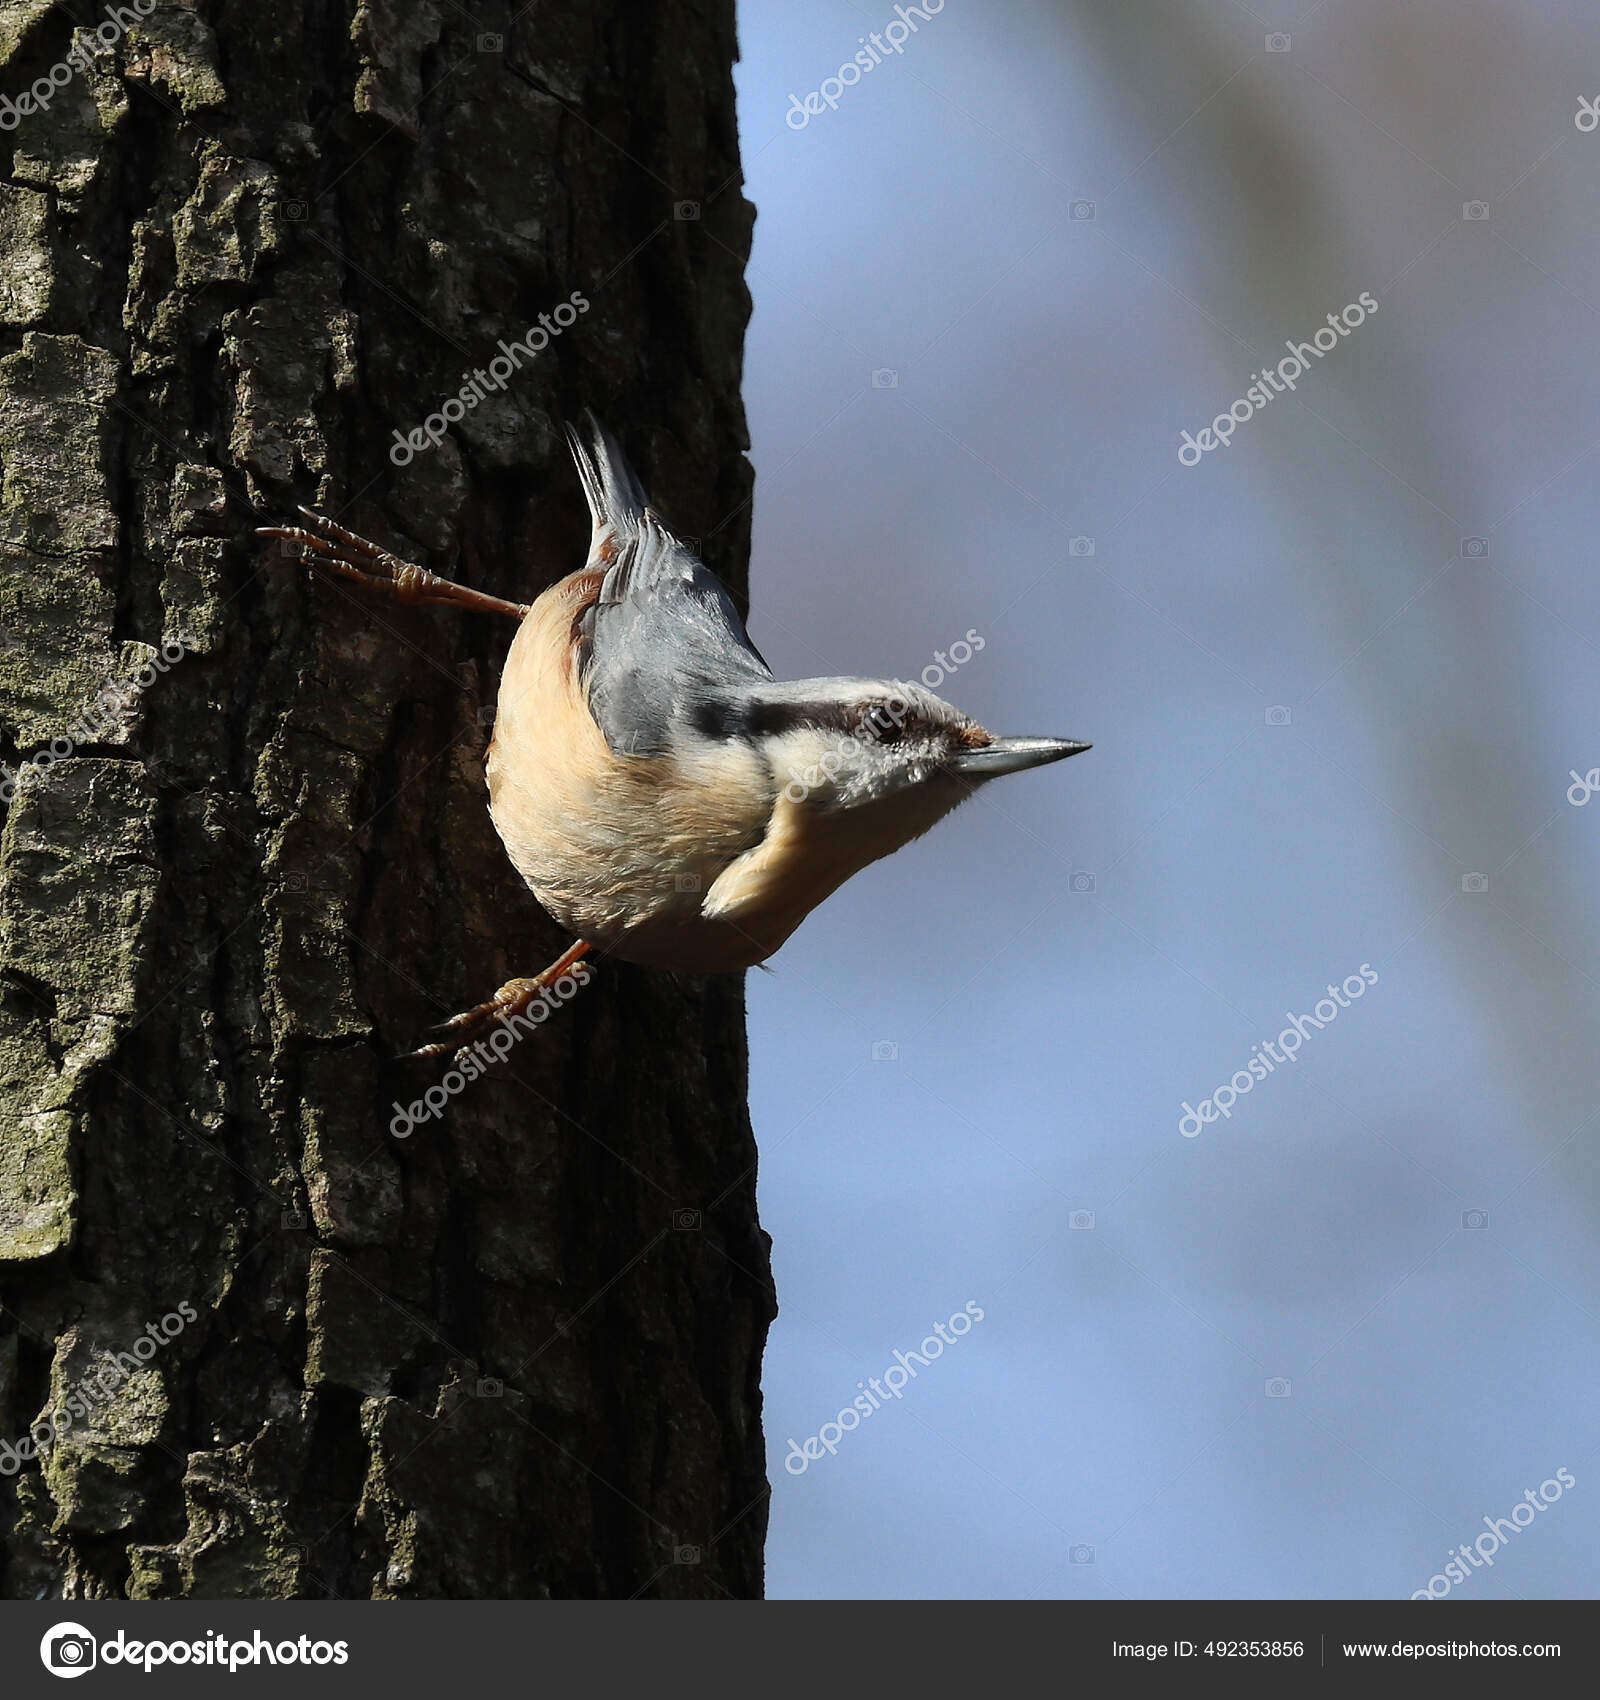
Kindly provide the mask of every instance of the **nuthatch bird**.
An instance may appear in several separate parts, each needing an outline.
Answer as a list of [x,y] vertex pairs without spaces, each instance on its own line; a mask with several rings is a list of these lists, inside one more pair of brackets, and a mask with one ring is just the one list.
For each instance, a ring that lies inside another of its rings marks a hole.
[[596,950],[651,967],[700,972],[747,969],[774,954],[811,911],[853,874],[916,838],[988,780],[1084,752],[1089,744],[1048,737],[997,737],[918,684],[844,676],[779,682],[754,646],[726,590],[657,516],[616,442],[590,415],[591,442],[567,430],[594,527],[587,562],[524,607],[439,578],[303,508],[312,529],[268,526],[259,533],[295,544],[317,565],[408,602],[457,606],[506,615],[520,622],[504,668],[486,769],[492,818],[512,862],[542,906],[577,942],[543,975],[509,981],[491,1001],[444,1024],[451,1037],[414,1055],[444,1054],[523,1008],[586,953]]

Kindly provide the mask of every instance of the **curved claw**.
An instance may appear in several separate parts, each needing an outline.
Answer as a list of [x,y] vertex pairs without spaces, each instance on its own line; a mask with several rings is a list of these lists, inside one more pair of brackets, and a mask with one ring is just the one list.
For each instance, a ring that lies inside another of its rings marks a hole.
[[284,541],[314,566],[331,570],[368,588],[379,590],[406,602],[427,605],[451,605],[507,615],[520,620],[528,606],[501,599],[442,578],[383,549],[322,514],[301,505],[298,510],[316,530],[298,526],[268,526],[256,528],[256,535]]
[[409,1061],[451,1055],[475,1042],[498,1023],[510,1020],[526,1011],[539,995],[558,980],[590,951],[587,941],[579,940],[553,964],[537,976],[515,978],[502,985],[490,1000],[472,1009],[454,1015],[433,1030],[449,1036],[400,1055],[396,1061]]

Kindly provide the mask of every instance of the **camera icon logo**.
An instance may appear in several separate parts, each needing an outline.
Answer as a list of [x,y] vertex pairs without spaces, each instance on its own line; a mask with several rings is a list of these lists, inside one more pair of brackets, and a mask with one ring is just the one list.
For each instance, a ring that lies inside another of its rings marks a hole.
[[1489,203],[1479,200],[1464,202],[1462,209],[1462,216],[1464,220],[1473,221],[1484,221],[1490,218],[1490,208]]
[[1486,539],[1478,538],[1467,538],[1462,540],[1461,547],[1461,554],[1464,558],[1473,559],[1479,559],[1486,558],[1490,552],[1489,544]]
[[871,1060],[877,1062],[894,1061],[898,1059],[898,1044],[892,1041],[880,1040],[872,1043],[870,1053]]
[[674,1547],[673,1563],[677,1565],[684,1566],[698,1565],[701,1561],[701,1551],[698,1546],[685,1544]]
[[1092,1545],[1084,1544],[1076,1544],[1071,1547],[1069,1554],[1069,1561],[1074,1564],[1093,1564],[1095,1560],[1095,1549]]
[[1069,883],[1070,889],[1073,893],[1084,894],[1093,894],[1096,890],[1096,880],[1093,872],[1079,871],[1071,874]]
[[476,1383],[476,1396],[482,1398],[499,1398],[503,1396],[504,1389],[503,1384],[499,1379],[491,1377],[480,1377]]
[[1069,1212],[1068,1225],[1070,1230],[1081,1231],[1095,1229],[1095,1214],[1092,1210],[1078,1209]]
[[484,33],[478,35],[476,39],[476,48],[479,53],[492,54],[502,53],[504,46],[504,39],[502,35],[494,33]]
[[1286,53],[1291,51],[1291,37],[1288,33],[1275,32],[1265,35],[1265,50],[1270,53]]
[[1089,200],[1078,200],[1070,203],[1069,212],[1070,218],[1074,220],[1093,220],[1096,214],[1096,203]]
[[281,1219],[281,1225],[284,1230],[293,1231],[304,1231],[307,1227],[307,1219],[303,1211],[296,1207],[291,1206],[283,1209]]
[[872,388],[882,390],[898,388],[898,373],[895,369],[879,368],[872,371],[870,380]]
[[[295,199],[285,201],[284,206],[285,217],[289,220],[296,222],[304,221],[308,215],[308,207],[306,201]],[[296,547],[296,553],[304,553],[304,549]]]
[[1479,894],[1487,892],[1489,885],[1489,877],[1481,872],[1470,872],[1463,875],[1461,881],[1461,890],[1465,893]]
[[1283,1378],[1269,1378],[1264,1385],[1265,1396],[1271,1398],[1287,1398],[1291,1396],[1292,1390],[1290,1380]]
[[692,893],[699,892],[701,888],[700,876],[693,873],[679,873],[674,876],[674,888],[677,893]]
[[1269,726],[1286,726],[1292,724],[1292,716],[1290,708],[1285,705],[1274,705],[1266,708],[1265,713],[1265,724]]
[[1487,1228],[1489,1220],[1489,1213],[1482,1209],[1468,1209],[1462,1213],[1461,1221],[1463,1229],[1470,1230],[1481,1230]]
[[693,200],[680,200],[674,204],[674,218],[680,222],[698,222],[701,218],[701,202]]
[[685,1232],[699,1231],[702,1224],[702,1213],[696,1208],[680,1208],[673,1212],[673,1226],[676,1231]]
[[1094,556],[1096,551],[1094,538],[1086,536],[1076,536],[1069,541],[1069,556],[1081,558]]
[[60,1677],[75,1678],[94,1668],[97,1662],[97,1643],[87,1629],[77,1623],[65,1622],[54,1626],[45,1633],[40,1644],[40,1656],[45,1668]]

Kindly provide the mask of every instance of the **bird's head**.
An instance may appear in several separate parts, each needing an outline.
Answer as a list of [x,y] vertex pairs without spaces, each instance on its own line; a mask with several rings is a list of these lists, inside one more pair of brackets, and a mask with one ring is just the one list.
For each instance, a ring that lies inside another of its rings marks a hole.
[[717,875],[702,904],[701,919],[731,922],[754,962],[774,952],[808,913],[855,873],[918,837],[989,779],[1078,753],[1088,745],[1054,738],[999,738],[918,684],[854,678],[826,678],[784,683],[767,680],[741,694],[706,692],[686,717],[698,741],[689,759],[709,778],[708,791],[727,798],[760,773],[766,793],[751,840]]
[[892,811],[896,800],[921,813],[917,798],[940,801],[933,818],[951,808],[978,785],[999,776],[1065,758],[1089,748],[1085,743],[1046,737],[998,737],[917,683],[853,678],[830,678],[764,686],[748,706],[745,733],[762,747],[785,797],[825,812],[849,811],[883,803]]

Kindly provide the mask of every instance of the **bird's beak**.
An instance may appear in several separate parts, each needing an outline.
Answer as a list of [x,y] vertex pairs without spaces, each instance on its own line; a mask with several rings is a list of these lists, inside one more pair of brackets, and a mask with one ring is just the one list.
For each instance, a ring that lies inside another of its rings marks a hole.
[[960,751],[954,759],[954,769],[960,776],[974,780],[987,779],[1043,765],[1081,753],[1091,748],[1089,743],[1044,737],[997,738],[988,746]]

